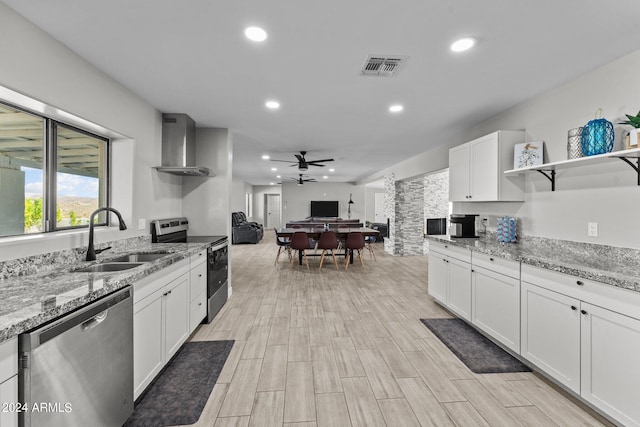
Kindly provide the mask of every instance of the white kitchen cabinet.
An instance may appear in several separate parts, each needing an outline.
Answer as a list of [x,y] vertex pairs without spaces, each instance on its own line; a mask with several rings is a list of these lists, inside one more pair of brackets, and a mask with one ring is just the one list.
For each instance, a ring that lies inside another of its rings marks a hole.
[[521,285],[522,294],[521,317],[521,355],[561,383],[576,393],[580,393],[580,301],[576,299],[523,281]]
[[471,255],[469,250],[448,245],[431,242],[429,256],[429,272],[428,293],[438,301],[463,319],[470,320],[471,316]]
[[638,360],[640,353],[640,320],[636,319],[590,304],[582,302],[581,307],[581,397],[628,426],[640,426],[640,406],[637,401],[640,394],[640,364]]
[[[516,353],[520,353],[520,291],[519,262],[494,259],[501,264],[509,264],[507,268],[501,269],[501,265],[492,266],[492,269],[481,267],[478,259],[485,258],[491,260],[495,258],[474,253],[472,265],[472,323],[481,330]],[[509,275],[500,273],[493,269],[511,274]]]
[[189,260],[185,259],[176,263],[172,266],[144,278],[134,284],[134,398],[138,397],[153,380],[189,336],[189,284],[190,277]]
[[0,427],[18,427],[18,413],[12,404],[16,404],[18,401],[18,378],[16,374],[0,384],[0,401],[2,405],[2,410],[0,413]]
[[207,251],[204,250],[191,257],[190,266],[191,266],[190,277],[190,288],[189,333],[193,332],[206,316],[207,309],[206,304],[207,280],[207,264],[206,259]]
[[514,176],[506,177],[503,172],[513,168],[514,144],[524,142],[524,131],[498,131],[464,144],[451,148],[449,152],[449,200],[454,202],[509,201],[524,201],[524,178],[520,176]]
[[1,343],[0,345],[0,427],[14,427],[18,425],[18,412],[12,404],[18,404],[18,382],[17,378],[18,368],[18,348],[17,337],[13,337]]

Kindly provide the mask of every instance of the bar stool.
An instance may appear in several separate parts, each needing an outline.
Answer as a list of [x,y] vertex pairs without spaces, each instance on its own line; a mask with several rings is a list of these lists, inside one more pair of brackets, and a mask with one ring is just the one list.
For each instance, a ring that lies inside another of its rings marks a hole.
[[[364,236],[362,232],[350,232],[347,237],[345,247],[347,251],[357,251],[358,255],[362,268],[364,268],[364,264],[362,254],[362,250],[365,246]],[[351,257],[347,256],[345,265],[345,269],[348,269]]]
[[[309,265],[308,260],[306,254],[306,249],[310,249],[309,244],[309,238],[307,232],[296,231],[291,238],[290,243],[290,248],[294,251],[298,251],[298,254],[302,253],[306,264],[307,269],[309,269]],[[292,256],[290,263],[291,270],[296,257]]]
[[321,255],[319,266],[319,271],[322,267],[326,251],[330,251],[333,258],[334,263],[337,269],[339,269],[334,250],[338,248],[338,243],[337,234],[333,231],[324,231],[321,235],[316,247],[322,250]]

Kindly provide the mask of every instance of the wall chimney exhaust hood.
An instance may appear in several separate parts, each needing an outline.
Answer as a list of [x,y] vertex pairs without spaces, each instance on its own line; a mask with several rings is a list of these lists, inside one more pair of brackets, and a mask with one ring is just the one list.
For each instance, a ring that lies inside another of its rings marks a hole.
[[214,177],[215,173],[207,167],[194,165],[196,160],[195,151],[196,126],[194,120],[185,114],[171,113],[166,113],[162,115],[162,166],[156,167],[157,171],[184,176],[195,176]]

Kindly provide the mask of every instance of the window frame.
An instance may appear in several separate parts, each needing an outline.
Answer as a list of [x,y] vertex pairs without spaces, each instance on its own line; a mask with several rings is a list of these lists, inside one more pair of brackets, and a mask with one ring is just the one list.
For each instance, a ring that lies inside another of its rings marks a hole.
[[[104,206],[110,207],[111,201],[111,163],[112,149],[111,138],[98,134],[47,116],[4,100],[0,99],[0,105],[43,119],[43,132],[42,197],[42,232],[26,233],[0,236],[0,238],[29,236],[53,233],[57,232],[87,229],[89,224],[59,227],[56,220],[57,202],[57,175],[58,171],[57,154],[58,143],[57,132],[59,126],[104,142]],[[110,226],[110,215],[105,215],[105,221],[95,223],[94,226]]]

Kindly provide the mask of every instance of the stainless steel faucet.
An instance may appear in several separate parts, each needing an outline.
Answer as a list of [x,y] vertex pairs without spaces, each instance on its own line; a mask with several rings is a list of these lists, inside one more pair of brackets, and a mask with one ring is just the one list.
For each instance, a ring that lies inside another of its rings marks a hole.
[[119,230],[126,230],[127,226],[123,220],[121,215],[116,209],[109,207],[102,207],[95,210],[91,215],[89,221],[89,238],[88,247],[86,255],[86,261],[91,261],[96,260],[96,254],[108,249],[108,248],[96,251],[94,248],[94,216],[103,211],[110,211],[116,214],[118,218],[119,222]]

